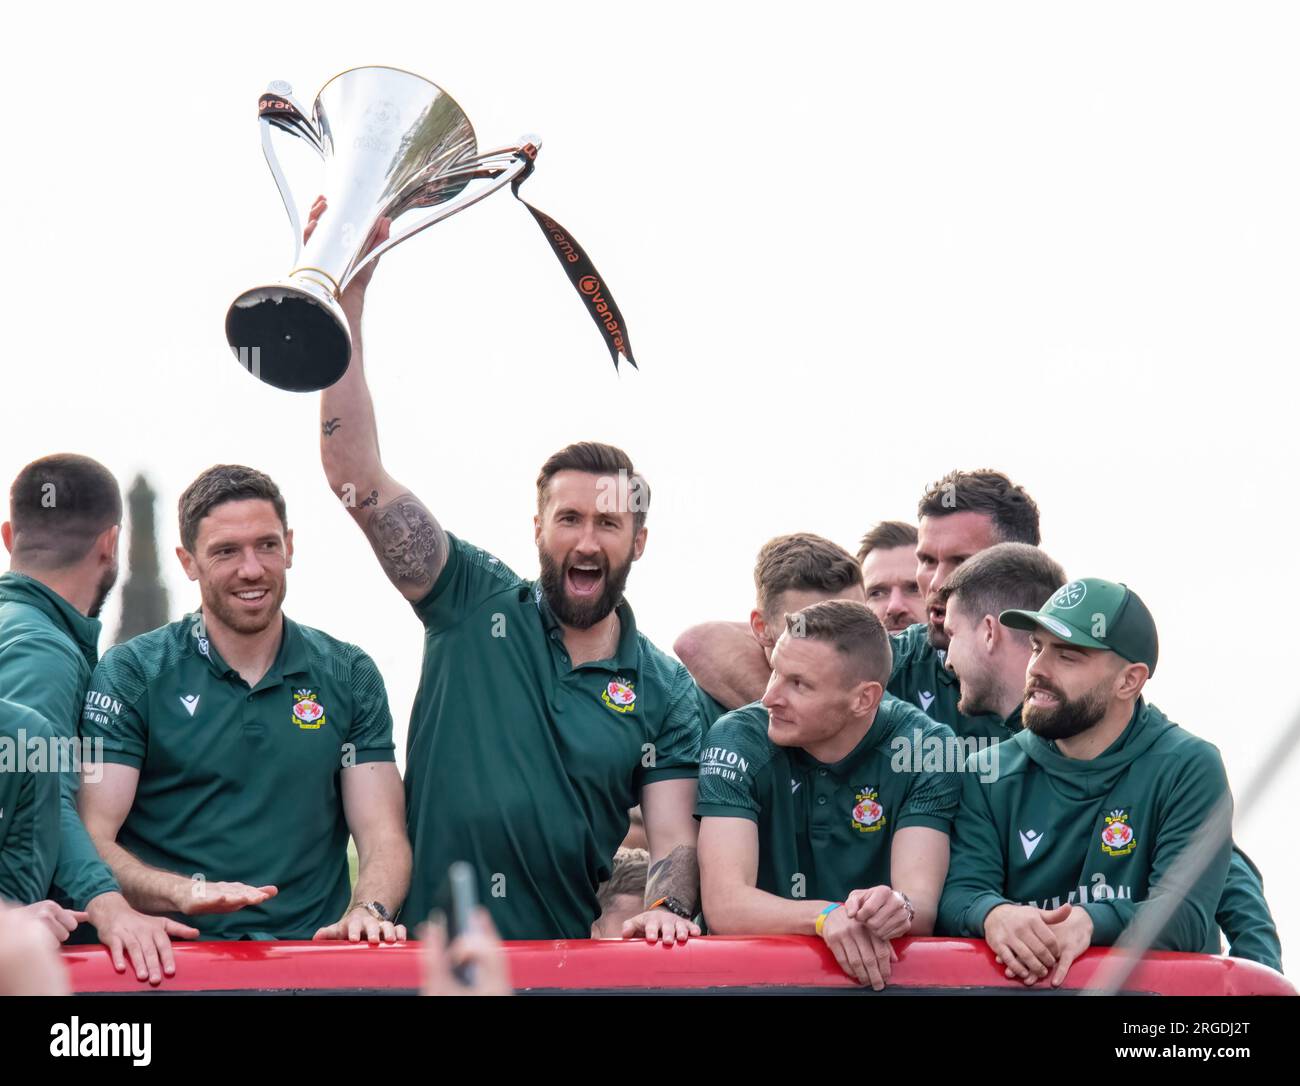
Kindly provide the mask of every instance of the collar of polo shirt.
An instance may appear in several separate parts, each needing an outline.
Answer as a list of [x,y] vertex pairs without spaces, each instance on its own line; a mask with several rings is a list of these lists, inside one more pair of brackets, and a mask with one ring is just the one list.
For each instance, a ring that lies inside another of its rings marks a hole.
[[[279,683],[287,676],[307,674],[309,670],[305,643],[298,625],[283,615],[283,632],[276,658],[258,685],[259,687]],[[179,628],[186,633],[191,651],[203,658],[214,673],[223,678],[238,677],[238,673],[225,662],[210,639],[198,636],[201,612],[193,612]]]
[[[620,633],[619,642],[613,660],[613,669],[620,672],[637,672],[639,658],[638,633],[632,610],[626,600],[621,600],[615,610],[620,622]],[[549,606],[538,582],[533,592],[533,597],[544,627],[552,641],[563,641],[563,627]],[[606,663],[605,661],[593,661],[580,666],[585,667]]]

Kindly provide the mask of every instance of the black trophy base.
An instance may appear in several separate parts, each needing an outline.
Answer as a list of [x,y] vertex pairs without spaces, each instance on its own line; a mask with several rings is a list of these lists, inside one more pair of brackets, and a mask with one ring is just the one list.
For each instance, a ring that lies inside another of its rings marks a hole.
[[336,305],[324,304],[309,293],[287,285],[259,287],[243,294],[231,307],[226,318],[226,337],[239,363],[261,381],[289,392],[314,392],[331,386],[343,376],[351,359],[350,336]]

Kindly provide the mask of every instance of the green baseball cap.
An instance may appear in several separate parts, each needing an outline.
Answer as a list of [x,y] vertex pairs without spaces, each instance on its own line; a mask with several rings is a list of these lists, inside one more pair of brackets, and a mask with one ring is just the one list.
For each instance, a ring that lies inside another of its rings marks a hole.
[[1157,632],[1153,617],[1139,596],[1125,585],[1096,578],[1071,581],[1058,590],[1039,611],[1005,610],[998,616],[1001,624],[1014,629],[1029,630],[1037,627],[1080,647],[1108,650],[1131,662],[1144,664],[1154,673],[1158,655]]

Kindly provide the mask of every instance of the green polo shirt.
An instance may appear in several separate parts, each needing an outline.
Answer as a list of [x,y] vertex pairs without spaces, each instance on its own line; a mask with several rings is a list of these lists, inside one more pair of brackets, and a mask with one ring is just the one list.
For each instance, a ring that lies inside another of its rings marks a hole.
[[934,719],[947,725],[963,738],[991,738],[1001,741],[1014,734],[997,714],[970,716],[959,712],[957,706],[960,696],[958,679],[945,665],[943,652],[930,645],[927,635],[927,624],[913,624],[901,633],[891,635],[893,667],[886,691],[920,708]]
[[[101,622],[85,616],[40,580],[10,571],[0,576],[0,696],[37,711],[64,741],[75,739],[88,682],[97,661]],[[58,859],[51,885],[42,889],[40,898],[49,896],[82,911],[95,896],[120,889],[108,866],[101,860],[77,812],[76,797],[80,784],[79,768],[70,759],[61,763]]]
[[480,898],[506,939],[587,938],[600,910],[596,890],[610,875],[613,855],[629,829],[628,813],[645,785],[665,779],[695,778],[703,722],[696,689],[686,669],[640,634],[626,602],[617,607],[622,632],[614,657],[572,668],[559,623],[546,604],[539,584],[521,579],[498,559],[448,533],[449,559],[434,587],[413,607],[425,626],[424,668],[409,727],[406,784],[408,828],[414,855],[412,886],[402,914],[409,925],[423,920],[436,903],[450,862],[464,859],[477,870]]
[[744,818],[757,823],[760,849],[757,888],[784,898],[843,901],[852,890],[890,883],[890,847],[896,830],[918,825],[951,833],[961,786],[956,773],[925,767],[924,752],[955,739],[951,730],[903,701],[886,695],[868,732],[851,752],[835,764],[822,764],[801,748],[777,746],[768,736],[768,711],[758,702],[726,714],[710,729],[701,758],[696,817]]
[[725,706],[703,690],[697,686],[697,698],[701,710],[704,732],[700,737],[703,742],[709,728],[719,719],[729,711]]
[[58,859],[60,824],[60,783],[58,769],[50,764],[58,753],[52,741],[55,732],[38,713],[11,701],[0,699],[0,899],[26,906],[45,898]]
[[280,650],[268,673],[252,688],[220,658],[215,646],[202,635],[197,613],[108,650],[93,676],[83,715],[82,734],[102,738],[104,761],[136,767],[141,772],[134,802],[116,841],[144,863],[189,877],[278,887],[279,894],[264,903],[227,914],[194,916],[186,920],[210,938],[310,938],[319,927],[338,921],[350,898],[347,853],[349,832],[342,805],[340,774],[349,766],[394,759],[392,724],[382,677],[362,650],[285,618]]

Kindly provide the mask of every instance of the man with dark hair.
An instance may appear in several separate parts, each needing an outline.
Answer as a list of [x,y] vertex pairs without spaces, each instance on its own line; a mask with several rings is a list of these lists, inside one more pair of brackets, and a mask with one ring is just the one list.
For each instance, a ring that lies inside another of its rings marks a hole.
[[[1206,836],[1205,825],[1222,800],[1230,801],[1226,775],[1217,749],[1170,722],[1141,696],[1158,657],[1156,626],[1142,600],[1126,586],[1094,578],[1065,583],[1040,609],[1009,609],[999,615],[1002,625],[1029,633],[1030,655],[1021,717],[1026,728],[999,746],[1000,774],[990,782],[964,774],[951,866],[940,907],[940,930],[956,935],[984,937],[1010,975],[1030,984],[1047,977],[1058,987],[1073,961],[1091,945],[1111,946],[1152,899],[1171,890],[1161,882],[1189,848],[1212,850],[1210,866],[1177,906],[1154,946],[1158,949],[1217,954],[1219,946],[1215,915],[1230,864],[1231,836]],[[960,616],[963,605],[960,590],[953,601]]]
[[[1015,541],[1038,545],[1038,508],[1026,492],[1000,473],[984,470],[972,472],[953,471],[929,488],[920,500],[916,568],[917,587],[927,603],[928,625],[916,624],[893,636],[894,669],[886,691],[916,705],[964,738],[1007,738],[1007,729],[992,715],[969,716],[957,711],[958,683],[944,665],[943,613],[938,594],[949,575],[966,559],[998,542]],[[730,623],[708,623],[688,629],[673,646],[703,689],[723,705],[734,708],[756,698],[766,683],[766,670],[761,656]]]
[[915,708],[883,692],[892,661],[888,636],[876,616],[860,602],[830,599],[785,616],[786,629],[772,651],[772,675],[762,701],[724,715],[709,731],[701,761],[698,802],[704,915],[712,934],[817,934],[824,939],[847,974],[878,989],[889,980],[892,939],[907,934],[930,935],[948,863],[948,844],[959,788],[956,773],[922,769],[920,760],[898,755],[915,742],[942,745],[953,733]]
[[115,477],[101,464],[80,454],[56,454],[33,461],[19,472],[10,489],[10,518],[0,529],[10,560],[10,571],[0,576],[0,697],[31,709],[45,721],[59,746],[57,764],[48,766],[59,782],[56,864],[51,878],[37,896],[54,898],[34,905],[49,930],[63,941],[87,915],[118,970],[124,973],[128,956],[139,979],[155,982],[175,970],[169,938],[197,936],[191,927],[137,912],[128,904],[110,870],[98,854],[75,807],[80,780],[78,725],[91,673],[98,660],[99,612],[117,577],[122,501]]
[[917,581],[928,611],[928,625],[914,625],[894,639],[894,672],[887,687],[890,693],[916,704],[936,719],[950,725],[959,735],[1003,739],[1010,734],[995,714],[969,714],[957,708],[958,684],[943,662],[947,643],[941,594],[946,581],[965,560],[1000,542],[1017,542],[1037,547],[1040,541],[1038,508],[1030,496],[1002,473],[990,470],[953,471],[929,487],[918,503]]
[[1026,543],[999,543],[964,562],[949,578],[938,594],[938,606],[944,610],[945,634],[949,640],[944,663],[959,681],[958,711],[967,716],[994,715],[1006,723],[1021,703],[1030,651],[1028,634],[999,623],[998,615],[1012,608],[1037,609],[1067,580],[1063,568],[1037,547]]
[[[771,652],[785,628],[785,616],[812,604],[832,599],[845,599],[865,603],[862,574],[857,562],[841,546],[813,533],[794,533],[770,539],[759,551],[754,570],[756,602],[748,623],[713,623],[685,632],[676,648],[680,656],[685,642],[687,656],[692,656],[690,639],[701,636],[708,638],[715,627],[724,627],[721,636],[736,640],[754,660],[753,670],[764,687],[771,672]],[[738,694],[730,688],[731,669],[707,652],[695,654],[701,671],[695,674],[707,727],[728,711],[728,706],[705,691],[704,687],[722,689],[730,701]]]
[[641,634],[623,592],[631,566],[645,551],[649,490],[623,450],[590,441],[569,446],[547,459],[538,477],[534,534],[542,574],[535,582],[520,577],[494,556],[445,531],[423,503],[388,473],[380,458],[375,416],[363,366],[361,326],[368,269],[359,275],[340,300],[351,327],[353,355],[345,376],[321,394],[321,456],[327,479],[373,547],[385,574],[414,609],[425,629],[422,678],[408,733],[406,789],[414,868],[406,915],[423,919],[452,861],[464,859],[475,865],[483,901],[506,939],[588,938],[600,911],[597,888],[610,877],[612,857],[629,826],[628,809],[640,801],[650,856],[644,911],[624,925],[623,933],[673,943],[697,933],[698,877],[693,803],[703,720],[690,674]]
[[[180,497],[180,563],[202,594],[200,611],[109,650],[96,669],[86,701],[82,732],[102,742],[101,779],[83,782],[82,811],[88,829],[133,903],[142,910],[189,916],[206,936],[222,938],[338,938],[394,941],[406,935],[393,921],[409,881],[410,849],[404,833],[401,781],[395,765],[391,718],[381,676],[363,650],[288,619],[281,610],[294,550],[283,498],[271,478],[239,465],[218,465],[200,475]],[[359,863],[356,888],[350,889],[347,855],[349,831],[356,841]]]
[[[964,563],[949,579],[942,592],[946,632],[949,638],[946,662],[960,682],[962,713],[992,713],[1002,718],[1010,730],[1019,730],[1023,693],[1032,651],[1027,631],[1001,623],[997,616],[1010,611],[1038,611],[1066,580],[1064,570],[1039,549],[1025,544],[1007,543],[994,546]],[[1214,918],[1228,939],[1231,954],[1281,970],[1281,944],[1264,894],[1260,874],[1249,857],[1234,844],[1226,881]]]
[[878,524],[863,537],[857,555],[861,568],[868,607],[876,614],[889,633],[899,633],[912,625],[926,621],[926,612],[916,578],[916,546],[918,536],[916,526],[900,521],[886,521]]

